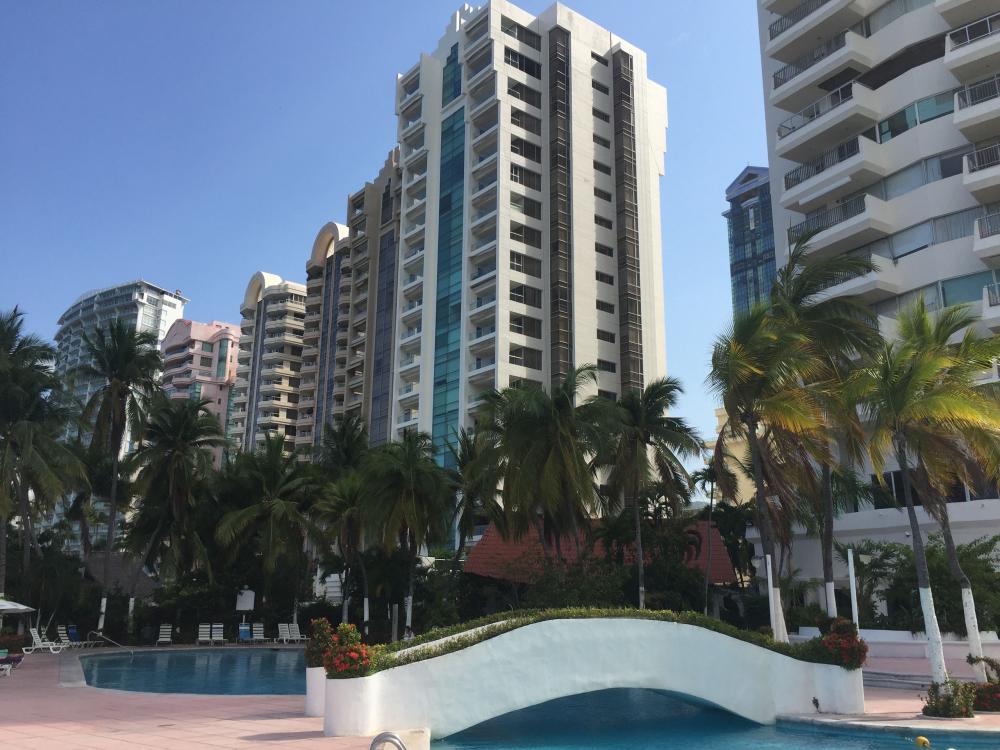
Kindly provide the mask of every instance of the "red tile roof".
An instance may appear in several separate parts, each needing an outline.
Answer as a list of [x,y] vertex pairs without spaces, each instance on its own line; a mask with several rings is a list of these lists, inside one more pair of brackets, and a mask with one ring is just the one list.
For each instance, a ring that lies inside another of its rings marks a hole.
[[[546,554],[537,535],[529,532],[519,539],[503,540],[492,523],[486,530],[479,542],[470,551],[464,566],[465,572],[481,576],[521,583],[529,583],[539,575]],[[712,527],[712,559],[711,582],[715,584],[731,584],[737,579],[717,527]],[[703,541],[700,552],[691,551],[686,563],[690,567],[704,573],[707,561],[708,522],[701,519],[691,524],[701,535]],[[567,535],[561,541],[562,558],[569,563],[577,561],[576,546],[572,537]],[[600,558],[605,555],[603,546],[599,541],[594,547],[594,554]],[[626,562],[631,558],[630,551],[626,551]]]

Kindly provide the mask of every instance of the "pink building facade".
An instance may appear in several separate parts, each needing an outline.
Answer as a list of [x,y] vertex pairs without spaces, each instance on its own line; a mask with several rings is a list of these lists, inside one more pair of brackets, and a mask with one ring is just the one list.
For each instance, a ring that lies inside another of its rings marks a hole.
[[[205,323],[183,319],[174,322],[165,335],[161,347],[164,363],[161,384],[170,398],[203,400],[208,402],[207,407],[225,431],[232,400],[232,388],[236,379],[237,356],[240,330],[238,325],[216,321]],[[221,465],[223,449],[215,449],[215,461],[217,466]]]

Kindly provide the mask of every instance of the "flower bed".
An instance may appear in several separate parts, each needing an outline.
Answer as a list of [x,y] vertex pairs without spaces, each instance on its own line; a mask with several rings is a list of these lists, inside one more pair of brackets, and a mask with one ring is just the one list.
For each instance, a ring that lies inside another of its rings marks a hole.
[[337,633],[333,637],[331,646],[324,655],[324,664],[328,679],[343,679],[364,676],[368,674],[371,666],[371,656],[369,647],[361,642],[361,637],[356,627],[351,624],[342,623],[337,629]]
[[1000,712],[1000,683],[982,683],[976,685],[976,692],[973,705],[975,711]]

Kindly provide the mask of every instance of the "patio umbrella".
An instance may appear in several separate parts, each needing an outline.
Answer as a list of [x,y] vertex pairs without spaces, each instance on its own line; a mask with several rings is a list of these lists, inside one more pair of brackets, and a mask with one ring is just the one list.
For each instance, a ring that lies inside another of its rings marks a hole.
[[33,608],[11,601],[4,599],[0,599],[0,616],[7,615],[27,614],[35,611]]

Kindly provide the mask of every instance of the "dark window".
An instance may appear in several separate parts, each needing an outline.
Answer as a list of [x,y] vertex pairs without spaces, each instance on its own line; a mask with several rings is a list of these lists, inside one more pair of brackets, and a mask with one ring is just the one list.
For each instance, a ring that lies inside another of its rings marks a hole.
[[613,224],[611,220],[605,218],[595,214],[595,223],[599,226],[609,229],[613,229]]
[[611,144],[610,140],[603,137],[595,133],[593,136],[593,142],[598,145],[602,146],[606,148],[610,148]]
[[615,312],[615,308],[614,304],[603,301],[598,299],[596,302],[596,309],[600,311],[613,314]]
[[601,83],[596,80],[592,80],[592,87],[596,90],[604,94],[609,94],[610,90],[609,87]]
[[596,271],[595,274],[597,281],[607,284],[614,285],[614,277],[611,275],[600,271]]
[[597,328],[597,339],[603,341],[611,343],[615,343],[616,337],[614,333],[598,329]]
[[511,167],[511,178],[512,182],[540,191],[542,186],[542,179],[540,174],[532,171],[521,166],[512,164]]
[[540,119],[521,110],[516,108],[512,108],[511,113],[511,123],[537,135],[541,135],[542,124]]
[[510,268],[512,270],[536,277],[541,279],[542,271],[542,266],[540,260],[515,251],[511,251],[510,256]]
[[541,39],[540,35],[515,22],[511,19],[505,16],[501,16],[501,30],[505,33],[526,44],[536,50],[541,50]]
[[211,357],[206,357],[202,356],[200,359],[200,365],[204,367],[211,367],[213,361]]
[[511,221],[510,226],[510,237],[511,239],[536,248],[541,248],[541,231],[521,224],[517,222]]
[[610,257],[614,257],[614,249],[606,245],[599,243],[595,243],[595,249],[597,253]]
[[598,370],[611,373],[615,373],[617,369],[616,363],[605,360],[599,359],[597,361],[597,366]]
[[505,53],[504,58],[506,63],[517,69],[522,71],[535,78],[541,79],[541,64],[527,57],[508,47],[505,47]]
[[541,147],[512,134],[511,139],[511,149],[512,153],[522,156],[534,162],[541,163]]
[[612,171],[610,166],[594,159],[593,163],[594,169],[597,171],[610,176]]
[[589,54],[591,54],[592,59],[602,65],[606,66],[610,65],[609,64],[608,60],[602,56],[593,51]]
[[541,219],[542,215],[542,204],[538,201],[515,193],[511,193],[511,206],[522,213],[533,218]]
[[542,370],[542,351],[535,349],[511,344],[509,360],[511,364],[524,366],[531,369]]
[[540,109],[541,107],[541,96],[540,92],[517,81],[508,80],[508,94],[528,104]]
[[593,116],[605,122],[610,122],[610,116],[606,113],[596,108],[592,109]]
[[510,300],[521,303],[532,307],[541,308],[542,304],[542,294],[541,290],[531,286],[512,282],[510,289]]
[[615,392],[599,389],[598,394],[599,397],[607,399],[611,401],[617,401],[617,395]]
[[510,376],[509,380],[509,384],[511,388],[528,387],[542,387],[542,382],[528,378],[523,378],[514,376]]
[[599,198],[605,201],[610,202],[612,201],[613,197],[611,193],[600,189],[595,187],[594,192],[595,197]]
[[530,337],[538,339],[542,339],[542,321],[536,318],[511,312],[510,315],[510,331]]

